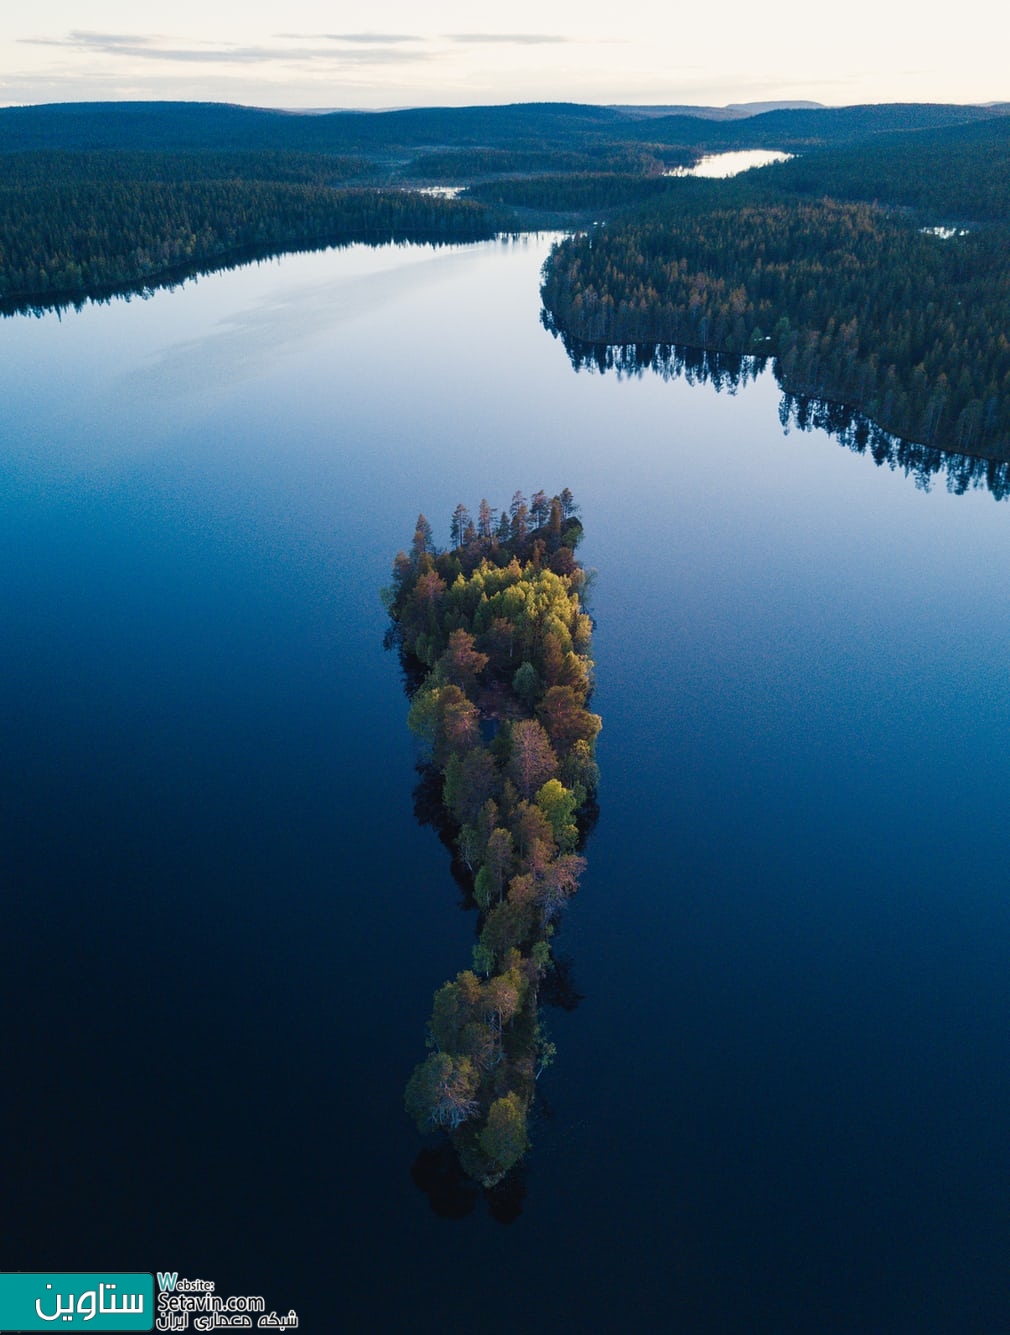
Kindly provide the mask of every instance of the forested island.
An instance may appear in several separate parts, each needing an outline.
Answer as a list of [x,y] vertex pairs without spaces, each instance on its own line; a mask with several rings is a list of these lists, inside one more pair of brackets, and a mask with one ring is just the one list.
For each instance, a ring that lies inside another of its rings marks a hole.
[[422,1132],[445,1129],[467,1175],[489,1187],[498,1183],[522,1158],[529,1145],[529,1117],[537,1079],[555,1051],[539,1024],[540,983],[553,968],[551,945],[559,913],[576,890],[585,862],[578,851],[598,777],[593,748],[602,720],[587,708],[592,686],[591,621],[582,604],[587,574],[573,554],[583,532],[574,499],[567,489],[550,499],[542,490],[527,500],[519,491],[500,515],[483,499],[474,518],[461,503],[451,518],[452,549],[437,552],[428,519],[419,516],[410,551],[397,554],[385,600],[413,696],[407,722],[424,743],[463,876],[481,915],[472,965],[436,991],[428,1032],[429,1056],[415,1068],[405,1090],[406,1109]]

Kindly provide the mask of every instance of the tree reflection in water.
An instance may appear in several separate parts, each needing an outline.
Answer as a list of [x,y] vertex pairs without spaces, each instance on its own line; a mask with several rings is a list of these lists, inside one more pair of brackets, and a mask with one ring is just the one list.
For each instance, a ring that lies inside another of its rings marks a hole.
[[[937,479],[943,478],[948,492],[959,495],[973,489],[987,490],[998,502],[1010,496],[1010,461],[956,453],[904,439],[887,432],[863,414],[846,405],[812,397],[799,396],[783,391],[778,414],[784,431],[824,431],[849,450],[870,456],[877,465],[902,472],[922,490],[929,490]],[[704,385],[732,394],[759,377],[772,359],[661,343],[616,345],[587,343],[559,330],[546,310],[541,312],[543,326],[562,341],[575,371],[611,372],[620,377],[640,377],[649,371],[668,381],[682,379],[691,385]],[[773,362],[771,370],[782,387]]]

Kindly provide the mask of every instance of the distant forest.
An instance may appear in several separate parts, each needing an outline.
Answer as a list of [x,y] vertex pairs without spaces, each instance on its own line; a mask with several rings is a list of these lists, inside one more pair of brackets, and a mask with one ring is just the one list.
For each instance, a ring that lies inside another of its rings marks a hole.
[[361,174],[362,163],[282,153],[227,155],[101,152],[45,152],[0,156],[0,300],[8,309],[53,304],[172,279],[182,273],[213,268],[238,258],[355,241],[375,243],[396,240],[442,243],[487,239],[500,230],[506,219],[481,204],[392,189],[345,187],[341,181]]
[[849,405],[894,435],[929,446],[998,459],[1010,458],[1010,136],[1010,120],[1004,117],[957,128],[883,135],[837,150],[818,148],[793,160],[724,182],[684,180],[681,190],[629,217],[571,238],[553,252],[541,291],[550,328],[580,342],[645,346],[675,344],[720,352],[774,356],[776,374],[787,394]]
[[[734,118],[558,104],[304,115],[202,104],[124,103],[0,109],[0,312],[39,309],[167,283],[255,256],[357,241],[465,242],[523,230],[554,228],[575,232],[550,258],[542,292],[548,327],[574,342],[644,347],[667,344],[770,357],[787,393],[846,405],[896,435],[929,447],[999,459],[1010,458],[1010,107],[899,105],[781,110]],[[674,177],[667,173],[708,153],[756,146],[791,151],[793,160],[724,182]]]
[[935,236],[888,210],[865,204],[800,200],[676,211],[569,240],[552,259],[542,296],[556,326],[594,344],[672,344],[774,356],[781,385],[791,394],[832,399],[858,407],[887,431],[929,445],[947,445],[965,453],[1010,443],[1010,271],[1006,264],[1008,229],[990,224],[953,237]]

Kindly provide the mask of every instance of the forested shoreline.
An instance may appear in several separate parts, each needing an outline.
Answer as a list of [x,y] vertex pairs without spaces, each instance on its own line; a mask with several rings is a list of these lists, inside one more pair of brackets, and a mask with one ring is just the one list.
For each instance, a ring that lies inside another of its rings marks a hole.
[[[1009,121],[1000,108],[913,105],[780,111],[726,120],[699,114],[655,115],[644,109],[550,104],[408,110],[384,113],[293,115],[242,107],[184,103],[95,103],[0,109],[0,301],[9,309],[43,307],[172,280],[181,270],[217,267],[238,257],[352,241],[475,241],[505,231],[581,226],[651,208],[679,211],[694,198],[696,182],[675,180],[663,174],[708,152],[769,144],[805,154],[793,177],[761,174],[779,190],[859,197],[860,181],[900,202],[922,202],[922,170],[902,147],[912,140],[927,154],[930,189],[941,179],[981,217],[996,217],[1006,192],[1004,176],[980,186],[973,164],[999,155]],[[445,200],[422,192],[431,185],[451,187],[465,197]],[[732,183],[719,182],[720,197],[733,204]]]
[[[960,495],[976,488],[990,493],[997,502],[1010,498],[1010,460],[989,458],[930,446],[888,433],[865,414],[847,405],[814,396],[795,395],[784,390],[779,407],[779,419],[784,432],[821,430],[850,451],[870,457],[877,466],[902,472],[922,490],[930,490],[936,480],[941,479],[949,492]],[[689,345],[653,344],[604,344],[584,342],[551,326],[550,317],[544,313],[543,322],[562,342],[575,370],[636,378],[652,373],[667,381],[683,378],[691,385],[704,385],[734,393],[775,364],[767,356],[716,352]]]
[[[503,216],[475,201],[447,199],[404,190],[333,186],[319,178],[357,171],[357,163],[324,164],[314,159],[268,155],[262,160],[209,159],[160,153],[152,161],[144,155],[59,155],[49,164],[42,155],[0,160],[0,305],[8,309],[51,305],[174,281],[180,273],[223,267],[236,258],[360,241],[376,244],[393,240],[442,243],[486,240],[502,230]],[[258,172],[260,177],[216,176],[216,172]]]
[[586,342],[606,344],[677,343],[720,352],[774,355],[779,382],[790,394],[836,400],[859,409],[889,432],[916,441],[969,453],[990,449],[1010,450],[1010,343],[1007,338],[1010,278],[1004,259],[1007,236],[995,227],[953,239],[929,234],[874,206],[823,201],[690,212],[594,232],[566,241],[551,259],[541,299],[556,326]]
[[[176,283],[180,278],[268,255],[353,242],[462,243],[547,227],[577,232],[551,255],[541,291],[550,327],[574,340],[603,345],[680,344],[719,353],[768,356],[787,395],[845,406],[895,436],[931,449],[999,460],[1010,459],[1010,120],[1006,107],[894,105],[771,111],[738,119],[559,104],[306,116],[200,104],[88,104],[0,110],[0,313],[35,312]],[[794,159],[722,182],[666,175],[708,151],[767,146],[794,152]]]
[[409,727],[423,740],[458,865],[481,916],[472,965],[436,991],[428,1032],[429,1056],[417,1066],[405,1090],[405,1106],[421,1132],[447,1131],[466,1174],[489,1187],[499,1182],[526,1154],[536,1079],[555,1053],[540,1024],[538,1001],[541,984],[554,967],[551,946],[559,913],[577,888],[585,863],[578,851],[598,777],[593,748],[602,721],[587,708],[592,686],[591,621],[582,604],[587,574],[573,555],[583,529],[568,489],[551,498],[539,491],[528,501],[519,491],[500,515],[483,499],[474,518],[461,504],[452,515],[452,549],[438,553],[427,518],[419,516],[410,551],[398,553],[385,599],[410,688]]
[[725,183],[691,182],[688,190],[634,216],[570,238],[555,250],[546,268],[542,296],[550,327],[584,343],[625,345],[680,344],[714,352],[770,356],[786,394],[841,404],[868,417],[886,432],[928,447],[998,459],[1010,458],[1010,268],[1010,124],[1003,120],[948,131],[893,137],[832,152],[823,150]]

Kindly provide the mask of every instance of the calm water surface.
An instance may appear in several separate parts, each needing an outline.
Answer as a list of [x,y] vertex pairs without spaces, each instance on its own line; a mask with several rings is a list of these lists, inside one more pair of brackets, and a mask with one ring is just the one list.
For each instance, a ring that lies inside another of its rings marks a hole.
[[[454,249],[361,248],[283,259],[135,301],[1,324],[0,701],[5,1131],[3,1254],[6,1269],[171,1269],[298,1314],[306,1331],[433,1331],[942,1332],[1010,1330],[1006,1261],[1010,1239],[1010,992],[1005,793],[1010,745],[1010,509],[983,492],[928,491],[817,433],[782,435],[770,374],[732,394],[646,376],[578,373],[538,322],[538,271],[548,239]],[[435,987],[468,963],[475,923],[460,907],[444,848],[413,819],[414,751],[378,592],[422,509],[445,542],[453,506],[569,485],[582,505],[594,585],[602,810],[561,942],[581,1004],[547,1014],[560,1057],[544,1078],[533,1153],[510,1203],[430,1191],[434,1167],[401,1107]]]
[[671,169],[663,174],[670,176],[690,176],[721,179],[737,175],[741,172],[791,159],[795,155],[777,150],[747,149],[730,151],[702,156],[693,167]]

